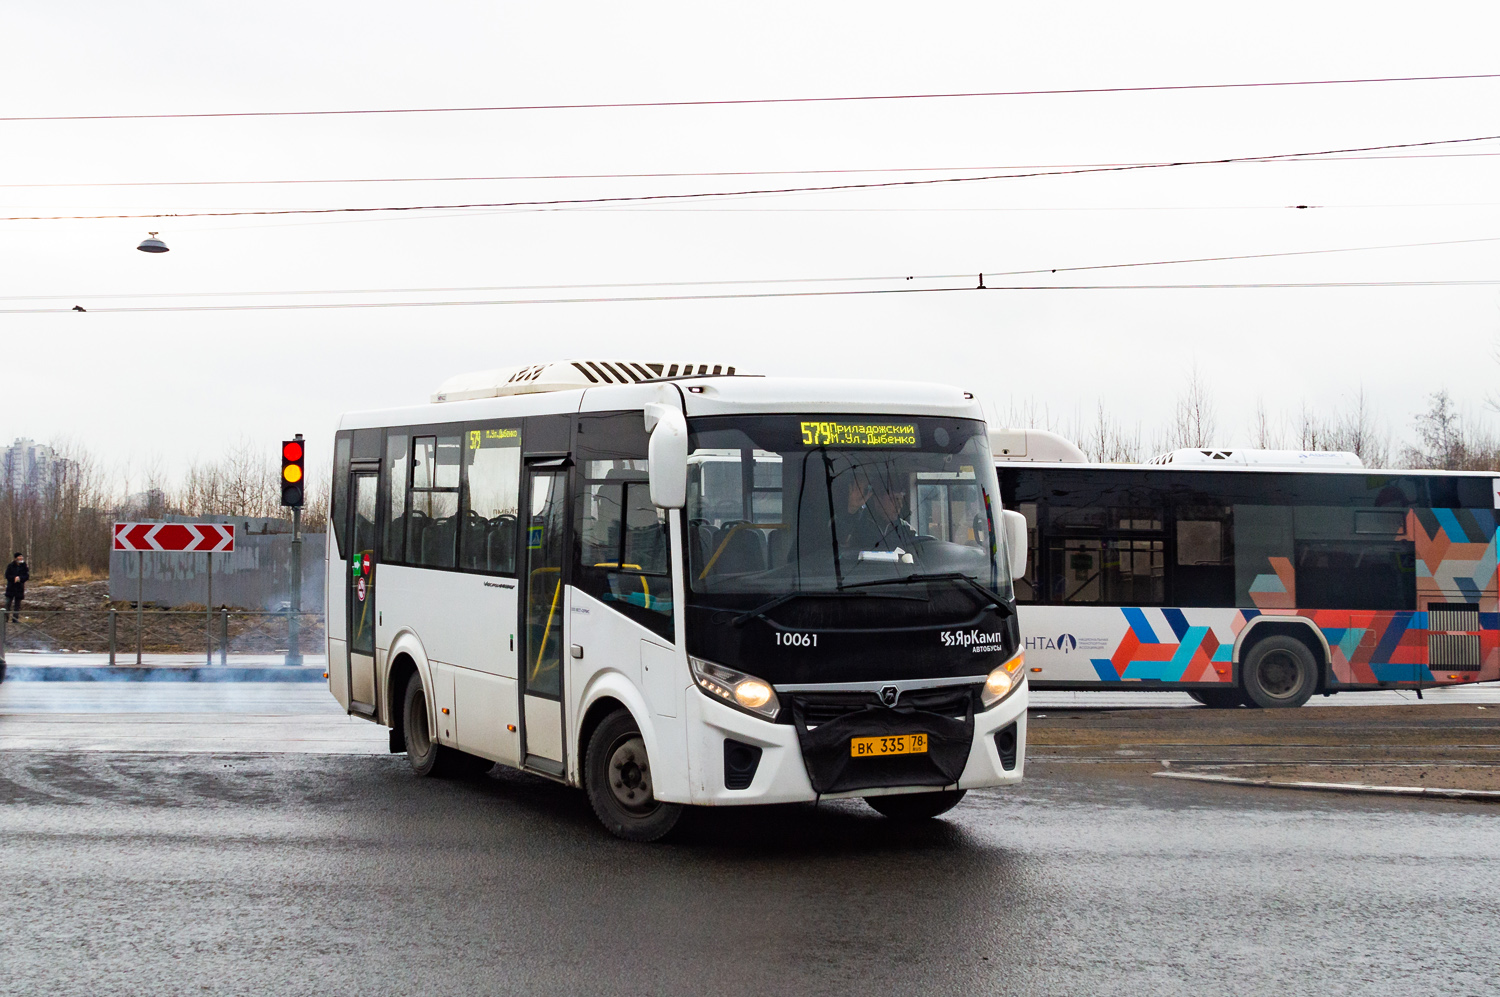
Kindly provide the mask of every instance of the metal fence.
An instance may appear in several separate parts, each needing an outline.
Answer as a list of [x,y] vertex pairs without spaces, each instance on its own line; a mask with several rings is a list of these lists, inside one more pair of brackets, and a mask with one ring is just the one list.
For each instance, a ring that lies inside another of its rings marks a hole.
[[208,611],[110,609],[22,611],[13,620],[8,613],[0,617],[0,662],[7,651],[73,652],[108,653],[110,665],[137,664],[144,653],[201,654],[207,663],[227,664],[229,654],[283,654],[288,665],[301,664],[303,654],[322,654],[326,650],[323,615],[319,613],[248,611],[223,609]]

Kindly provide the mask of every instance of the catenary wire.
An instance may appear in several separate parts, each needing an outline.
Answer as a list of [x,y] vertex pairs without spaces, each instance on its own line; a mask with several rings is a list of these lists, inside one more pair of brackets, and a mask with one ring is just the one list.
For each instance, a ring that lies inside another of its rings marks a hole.
[[[964,279],[974,274],[864,275],[859,276],[627,282],[390,288],[264,291],[156,292],[113,294],[67,294],[0,296],[0,301],[83,300],[127,300],[169,298],[239,297],[285,297],[342,294],[383,294],[462,293],[545,290],[622,289],[658,287],[742,286],[753,285],[951,280]],[[1498,236],[1449,240],[1199,257],[983,272],[984,279],[1045,274],[1251,260],[1489,243],[1500,242]]]
[[326,116],[579,110],[830,103],[1039,96],[1048,96],[1302,87],[1392,83],[1481,80],[1500,78],[1500,73],[1439,75],[1198,84],[963,92],[688,100],[674,101],[604,102],[556,104],[302,110],[15,116],[0,117],[0,122],[44,122],[71,121]]
[[604,303],[859,296],[880,295],[1004,291],[1187,290],[1376,288],[1500,286],[1500,279],[1472,280],[1277,282],[1147,284],[1023,285],[829,290],[813,291],[740,292],[713,294],[430,301],[299,303],[289,304],[110,306],[92,309],[58,307],[50,308],[0,309],[0,314],[65,314],[78,311],[89,313],[135,313],[322,310]]
[[976,176],[911,179],[831,185],[681,193],[431,205],[374,206],[181,212],[123,213],[89,215],[3,216],[0,221],[102,220],[306,215],[537,207],[673,201],[907,187],[1154,169],[1282,160],[1300,157],[1500,140],[1500,134],[1476,137],[1390,144],[1308,152],[1283,153],[1135,165]]
[[[0,189],[44,189],[310,185],[491,182],[617,179],[675,179],[754,176],[850,175],[855,174],[1074,169],[1128,166],[1136,167],[1170,165],[1159,161],[986,165],[982,166],[945,166],[760,170],[574,174],[521,174],[478,176],[312,178],[283,178],[260,180],[111,181],[48,183],[0,183]],[[1357,161],[1480,158],[1500,156],[1500,152],[1426,153],[1339,156],[1309,153],[1306,157],[1262,161],[1269,163],[1319,163]]]

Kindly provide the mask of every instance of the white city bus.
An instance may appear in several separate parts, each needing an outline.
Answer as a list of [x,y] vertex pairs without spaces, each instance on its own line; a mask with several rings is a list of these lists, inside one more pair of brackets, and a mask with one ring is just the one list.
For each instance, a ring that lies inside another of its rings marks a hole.
[[585,789],[602,823],[622,838],[654,841],[672,828],[684,805],[734,805],[863,796],[885,816],[913,820],[945,812],[971,788],[1015,784],[1023,773],[1026,691],[1011,579],[1013,564],[1024,564],[1024,519],[1002,510],[984,421],[972,395],[937,385],[736,377],[732,367],[587,361],[556,363],[454,378],[427,405],[343,416],[336,436],[327,618],[330,690],[348,712],[391,727],[391,745],[423,776],[502,763]]

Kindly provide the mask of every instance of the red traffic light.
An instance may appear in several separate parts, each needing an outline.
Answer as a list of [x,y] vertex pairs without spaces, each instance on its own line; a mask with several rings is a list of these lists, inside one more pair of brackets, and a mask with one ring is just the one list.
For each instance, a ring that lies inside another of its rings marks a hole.
[[282,481],[281,506],[297,508],[304,505],[304,445],[302,439],[283,441],[281,453],[281,477]]

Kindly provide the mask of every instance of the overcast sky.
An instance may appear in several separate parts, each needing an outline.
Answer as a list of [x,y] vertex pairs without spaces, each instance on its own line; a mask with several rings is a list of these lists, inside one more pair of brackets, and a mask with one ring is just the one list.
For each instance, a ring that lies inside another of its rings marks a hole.
[[[71,438],[116,464],[161,453],[175,469],[243,437],[271,442],[299,430],[323,448],[339,411],[423,401],[444,378],[465,370],[573,357],[704,359],[767,374],[913,378],[961,384],[1001,411],[1032,404],[1064,420],[1099,403],[1150,438],[1196,361],[1212,389],[1224,444],[1244,442],[1258,400],[1274,413],[1337,408],[1362,386],[1398,438],[1430,392],[1445,388],[1478,416],[1496,378],[1500,287],[1259,289],[1255,290],[1046,290],[771,299],[328,310],[0,315],[5,379],[0,437]],[[582,103],[1108,87],[1499,72],[1500,7],[1492,3],[752,4],[85,3],[59,0],[5,9],[2,116]],[[353,290],[949,274],[1500,237],[1499,155],[1495,142],[1421,150],[1460,157],[1212,166],[739,199],[671,207],[103,221],[0,222],[0,308],[496,298],[504,292],[352,294]],[[1462,138],[1500,133],[1500,79],[1317,87],[753,106],[198,120],[0,122],[0,184],[374,178],[943,167],[947,172],[854,175],[854,181],[982,174],[984,167],[1195,160]],[[808,176],[232,186],[0,188],[0,215],[90,214],[467,203],[812,185],[847,177]],[[1478,280],[1499,279],[1500,242],[1058,275],[1066,284]],[[332,291],[323,297],[190,298],[205,292]],[[154,256],[134,251],[148,230],[158,230],[172,252]]]

